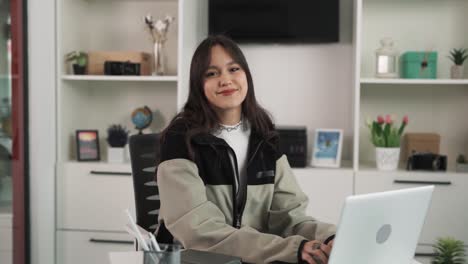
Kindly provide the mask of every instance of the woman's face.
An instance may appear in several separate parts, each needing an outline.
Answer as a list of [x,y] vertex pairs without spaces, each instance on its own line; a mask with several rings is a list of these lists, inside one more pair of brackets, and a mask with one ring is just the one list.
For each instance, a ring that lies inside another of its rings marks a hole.
[[221,45],[217,45],[211,48],[211,60],[208,68],[204,76],[204,92],[209,102],[214,108],[216,112],[232,111],[233,110],[241,110],[241,105],[246,96],[248,88],[247,78],[245,73],[238,63],[237,64]]

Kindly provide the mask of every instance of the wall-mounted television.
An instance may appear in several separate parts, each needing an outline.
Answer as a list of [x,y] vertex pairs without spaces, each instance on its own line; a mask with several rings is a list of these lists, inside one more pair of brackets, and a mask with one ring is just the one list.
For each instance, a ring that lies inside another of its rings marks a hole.
[[246,43],[330,43],[339,41],[339,0],[209,0],[209,34],[224,34],[229,36],[237,42]]

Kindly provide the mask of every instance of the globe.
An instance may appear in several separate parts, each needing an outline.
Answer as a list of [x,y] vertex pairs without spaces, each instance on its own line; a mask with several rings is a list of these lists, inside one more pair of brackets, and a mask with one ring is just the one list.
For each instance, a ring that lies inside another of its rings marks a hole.
[[152,112],[150,108],[146,106],[135,109],[132,113],[131,116],[132,123],[136,126],[135,127],[138,131],[139,129],[139,134],[142,134],[142,130],[150,126],[151,123],[153,118]]

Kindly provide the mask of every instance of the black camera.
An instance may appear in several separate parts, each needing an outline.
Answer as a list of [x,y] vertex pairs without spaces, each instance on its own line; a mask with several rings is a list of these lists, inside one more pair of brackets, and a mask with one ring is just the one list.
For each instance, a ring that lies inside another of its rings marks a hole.
[[408,159],[407,170],[418,170],[441,171],[446,171],[447,165],[447,158],[445,155],[441,155],[432,153],[420,153],[414,152]]
[[138,63],[133,63],[129,61],[128,62],[112,61],[105,61],[104,66],[104,74],[107,75],[140,75],[140,64]]

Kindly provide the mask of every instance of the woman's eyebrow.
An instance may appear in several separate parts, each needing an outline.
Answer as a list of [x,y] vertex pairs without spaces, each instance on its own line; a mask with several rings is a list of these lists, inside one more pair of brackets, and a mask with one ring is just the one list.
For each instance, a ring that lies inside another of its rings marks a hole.
[[[218,70],[220,69],[219,67],[214,65],[209,65],[211,66],[208,66],[207,70],[212,69]],[[238,64],[238,63],[234,61],[231,61],[229,62],[224,65],[229,66],[236,64]]]

